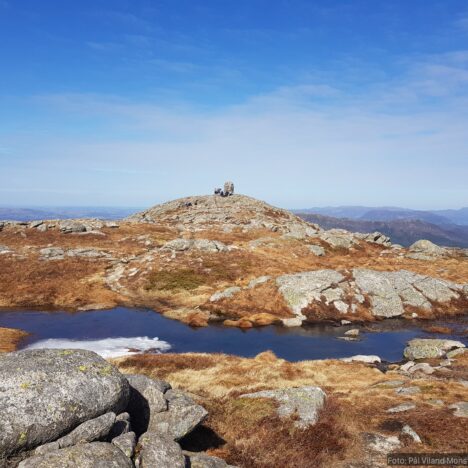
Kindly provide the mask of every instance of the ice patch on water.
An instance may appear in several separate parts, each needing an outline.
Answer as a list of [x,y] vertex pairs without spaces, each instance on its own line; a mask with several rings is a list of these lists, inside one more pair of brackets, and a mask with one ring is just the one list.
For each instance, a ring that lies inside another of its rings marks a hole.
[[41,340],[26,347],[26,349],[83,349],[93,351],[105,358],[111,358],[121,356],[127,356],[150,351],[155,353],[159,353],[167,351],[171,348],[170,344],[157,338],[141,337],[120,337],[118,338],[109,338],[93,340],[50,339]]

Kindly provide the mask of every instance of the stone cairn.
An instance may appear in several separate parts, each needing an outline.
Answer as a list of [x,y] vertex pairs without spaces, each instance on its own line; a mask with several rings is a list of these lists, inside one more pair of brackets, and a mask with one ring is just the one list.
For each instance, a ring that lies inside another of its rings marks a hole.
[[234,193],[234,183],[229,181],[224,183],[224,190],[220,188],[216,188],[213,193],[218,196],[225,197],[232,196]]

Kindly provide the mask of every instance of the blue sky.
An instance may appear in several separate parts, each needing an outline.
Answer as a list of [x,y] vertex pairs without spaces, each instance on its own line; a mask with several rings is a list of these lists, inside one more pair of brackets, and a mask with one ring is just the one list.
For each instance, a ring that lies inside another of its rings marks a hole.
[[208,193],[226,179],[233,179],[239,191],[287,208],[342,204],[395,205],[416,208],[455,208],[468,205],[468,3],[464,0],[355,0],[351,1],[255,0],[79,0],[0,0],[0,205],[80,205],[145,206],[181,196]]

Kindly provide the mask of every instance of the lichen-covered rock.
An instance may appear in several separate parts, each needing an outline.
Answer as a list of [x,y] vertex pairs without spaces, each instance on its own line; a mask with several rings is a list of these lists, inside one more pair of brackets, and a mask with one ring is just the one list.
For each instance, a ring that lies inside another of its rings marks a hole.
[[127,405],[129,394],[128,382],[120,372],[97,354],[83,350],[67,350],[44,349],[22,351],[0,355],[0,413],[0,456],[33,448],[48,442],[53,441],[66,434],[83,422],[109,412],[121,412]]
[[152,415],[149,426],[150,431],[168,435],[177,441],[188,434],[197,426],[204,421],[208,414],[206,410],[195,402],[183,392],[174,390],[168,390],[165,395],[168,403],[168,410]]
[[404,351],[405,359],[413,360],[444,357],[448,351],[458,348],[465,348],[465,345],[461,342],[453,340],[435,339],[414,339],[410,341]]
[[315,424],[318,420],[320,411],[325,403],[326,395],[320,387],[306,386],[304,387],[268,390],[242,395],[242,398],[270,398],[275,400],[280,404],[277,410],[279,417],[286,417],[294,414],[298,416],[298,420],[294,423],[297,427],[304,428]]
[[112,439],[112,443],[117,447],[129,458],[133,457],[136,445],[136,436],[134,432],[128,432],[117,437]]
[[126,375],[130,386],[130,397],[127,410],[131,418],[133,430],[139,435],[147,431],[151,421],[157,413],[167,410],[167,402],[164,393],[171,388],[169,384],[163,381],[152,379],[143,375]]
[[135,465],[141,468],[185,468],[185,458],[179,445],[169,436],[153,432],[147,432],[139,438],[139,450]]
[[[344,276],[336,270],[318,270],[307,272],[280,276],[275,280],[280,292],[293,313],[299,318],[305,318],[301,311],[314,301],[320,301],[323,293],[330,293],[330,289],[335,283],[339,283],[344,280]],[[339,294],[333,299],[339,299]]]
[[22,461],[17,468],[132,468],[134,465],[119,448],[109,443],[99,442],[94,442],[87,444],[82,444],[50,452],[43,455],[39,455],[28,458]]
[[53,442],[37,447],[34,453],[37,455],[41,455],[50,451],[80,444],[103,440],[109,433],[114,423],[116,416],[114,413],[110,412],[96,418],[92,419],[81,424],[68,434]]

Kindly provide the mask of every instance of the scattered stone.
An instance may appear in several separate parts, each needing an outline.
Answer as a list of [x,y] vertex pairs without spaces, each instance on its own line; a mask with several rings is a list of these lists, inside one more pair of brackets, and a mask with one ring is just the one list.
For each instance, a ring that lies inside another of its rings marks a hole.
[[340,359],[344,362],[359,362],[368,363],[372,364],[381,362],[381,358],[379,356],[373,355],[357,355],[349,357]]
[[241,289],[242,288],[234,286],[236,287],[230,287],[222,291],[217,292],[210,297],[210,301],[212,302],[216,302],[222,299],[230,298],[235,294],[241,291]]
[[293,424],[298,427],[303,428],[313,425],[318,421],[320,411],[325,403],[326,395],[322,388],[311,386],[304,386],[306,387],[268,390],[242,395],[241,398],[270,398],[276,400],[280,405],[277,410],[279,417],[287,417],[295,414],[299,419]]
[[185,468],[185,458],[179,445],[169,436],[154,432],[147,432],[139,438],[139,450],[135,462],[136,466],[140,468]]
[[13,452],[23,451],[53,441],[68,433],[80,424],[108,412],[119,413],[126,407],[129,395],[128,381],[113,366],[93,352],[82,350],[65,350],[44,349],[40,350],[28,350],[0,355],[0,410],[2,415],[0,423],[0,453],[7,455]]
[[150,419],[149,430],[170,436],[175,440],[178,440],[191,432],[194,428],[205,420],[208,414],[206,410],[201,406],[197,404],[183,392],[170,389],[165,394],[168,405],[168,410],[163,412],[152,414]]
[[462,402],[457,402],[449,406],[450,409],[455,409],[454,415],[458,417],[468,418],[468,402],[464,401],[460,401]]
[[136,436],[134,432],[128,432],[112,439],[112,443],[117,447],[129,458],[133,457],[136,445]]
[[352,323],[351,321],[347,320],[341,320],[341,322],[340,322],[342,326],[348,325]]
[[191,250],[199,250],[209,252],[225,252],[231,250],[230,248],[220,241],[204,239],[181,239],[175,239],[166,243],[162,248],[164,250],[168,250],[176,252],[179,252]]
[[311,253],[317,256],[324,256],[325,254],[325,250],[323,247],[316,245],[309,245],[308,248]]
[[389,237],[377,231],[376,231],[372,233],[365,233],[363,234],[359,233],[355,233],[355,237],[356,236],[367,242],[378,244],[378,245],[391,246],[391,241]]
[[249,289],[251,289],[270,280],[271,278],[270,276],[264,275],[266,276],[261,276],[250,281],[247,287]]
[[395,436],[385,436],[380,434],[374,433],[365,433],[364,436],[365,441],[370,450],[375,452],[387,454],[392,452],[401,446],[399,439]]
[[413,361],[408,361],[408,362],[400,366],[400,370],[404,371],[405,372],[409,371],[410,368],[415,365],[415,362]]
[[360,335],[360,333],[359,329],[351,329],[347,331],[343,334],[346,336],[356,337]]
[[383,388],[392,388],[404,386],[405,382],[401,380],[387,380],[389,381],[385,381],[375,384],[375,386]]
[[122,451],[115,446],[109,443],[99,442],[82,444],[71,447],[53,451],[45,454],[31,457],[26,459],[19,463],[18,468],[132,468],[134,465],[125,455]]
[[339,248],[348,249],[352,247],[356,242],[356,238],[350,232],[340,229],[333,229],[326,231],[322,231],[318,236],[320,239],[326,242],[331,246],[335,248]]
[[412,395],[420,393],[421,391],[420,387],[414,386],[410,387],[401,387],[396,389],[395,392],[400,395]]
[[388,413],[396,413],[408,411],[416,408],[416,406],[414,404],[410,403],[403,403],[395,407],[391,408],[386,411]]
[[411,367],[408,371],[411,374],[418,372],[421,372],[428,375],[432,374],[435,370],[430,364],[426,363],[418,363]]
[[7,254],[11,253],[12,252],[11,249],[10,250],[7,246],[1,245],[0,246],[0,255]]
[[87,230],[85,225],[81,223],[70,221],[61,221],[59,224],[59,228],[61,232],[66,233],[77,233],[86,232],[86,229]]
[[447,249],[440,247],[428,240],[418,240],[409,247],[409,254],[406,256],[413,259],[422,260],[432,260],[435,258],[446,256],[448,253]]
[[65,255],[65,253],[64,249],[57,247],[49,247],[38,250],[41,256],[41,259],[50,260],[63,260]]
[[461,342],[452,340],[436,339],[414,339],[410,341],[404,351],[404,356],[408,359],[414,360],[432,358],[437,358],[444,357],[448,351],[450,351],[455,348],[465,348],[465,345]]
[[420,437],[409,425],[405,424],[402,429],[401,434],[404,435],[408,436],[416,443],[422,443],[422,441]]

